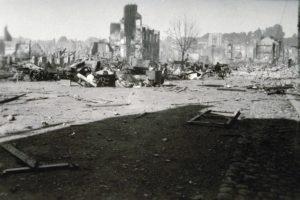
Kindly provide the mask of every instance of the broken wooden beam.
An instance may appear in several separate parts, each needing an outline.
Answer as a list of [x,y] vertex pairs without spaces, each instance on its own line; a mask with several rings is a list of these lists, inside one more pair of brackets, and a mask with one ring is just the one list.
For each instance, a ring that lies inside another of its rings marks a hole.
[[202,84],[204,85],[199,85],[197,86],[211,87],[215,87],[219,88],[220,86],[220,88],[224,87],[224,85],[214,84]]
[[38,161],[31,157],[27,155],[23,152],[18,149],[14,146],[8,143],[4,143],[0,145],[2,146],[1,147],[7,151],[12,155],[17,158],[25,164],[31,168],[35,168],[38,164]]
[[186,87],[183,88],[178,90],[175,92],[179,93],[186,90],[188,88]]
[[268,90],[282,90],[283,88],[283,90],[287,89],[291,89],[295,87],[292,85],[286,85],[284,86],[274,86],[266,87],[268,86],[263,87],[263,89]]
[[234,112],[222,110],[213,110],[213,113],[229,113],[227,114],[231,113],[229,114],[234,114]]
[[200,113],[189,120],[188,119],[187,123],[194,123],[196,119],[200,118],[202,116],[207,113],[210,113],[212,111],[207,109],[201,112],[199,110]]
[[19,99],[21,97],[27,95],[25,94],[21,94],[23,95],[19,95],[9,98],[5,99],[0,101],[0,104],[6,103],[12,101]]
[[39,171],[48,170],[63,169],[68,168],[73,169],[77,168],[77,166],[73,164],[67,163],[59,163],[55,164],[51,164],[39,165],[38,166],[34,168],[26,167],[12,168],[3,170],[1,175],[4,176],[11,174],[15,174],[29,172]]
[[228,91],[234,91],[241,92],[245,92],[248,90],[236,88],[217,88],[217,90]]
[[240,115],[241,114],[239,110],[235,112],[233,117],[229,118],[226,124],[227,127],[230,127],[235,120],[237,120]]
[[47,127],[43,127],[35,129],[23,131],[14,132],[10,132],[6,133],[7,136],[0,137],[0,143],[6,142],[11,140],[23,138],[28,137],[33,135],[37,135],[53,131],[69,127],[71,122],[66,122],[68,123],[60,123],[48,125]]
[[34,98],[26,99],[27,103],[29,101],[42,100],[48,99],[48,97],[37,97],[39,98]]
[[86,104],[86,106],[91,107],[115,107],[124,106],[128,106],[132,104],[130,103],[122,103],[120,104],[104,104],[96,105]]

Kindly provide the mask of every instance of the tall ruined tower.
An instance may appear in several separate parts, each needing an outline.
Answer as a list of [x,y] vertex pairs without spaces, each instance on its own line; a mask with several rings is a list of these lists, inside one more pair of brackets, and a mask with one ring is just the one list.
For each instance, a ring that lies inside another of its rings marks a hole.
[[5,26],[4,31],[4,40],[7,41],[12,41],[12,37],[8,31],[7,26]]
[[124,8],[124,29],[126,41],[126,56],[128,60],[131,54],[134,50],[134,46],[130,43],[135,39],[136,27],[136,23],[137,9],[137,5],[133,4],[134,5],[126,5]]
[[127,60],[130,64],[144,60],[159,60],[159,40],[160,36],[159,31],[154,30],[147,27],[143,25],[142,20],[142,15],[137,11],[138,6],[134,4],[129,4],[124,6],[124,11],[123,16],[119,23],[111,23],[110,28],[110,43],[113,49],[116,54],[113,54]]

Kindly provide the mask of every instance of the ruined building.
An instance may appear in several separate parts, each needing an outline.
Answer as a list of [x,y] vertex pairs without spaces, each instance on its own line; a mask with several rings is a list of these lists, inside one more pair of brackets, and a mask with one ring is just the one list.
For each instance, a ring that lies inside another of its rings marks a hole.
[[8,31],[8,29],[6,25],[4,29],[4,34],[2,39],[0,41],[0,55],[10,55],[14,53],[15,52],[17,43],[14,41],[13,40],[11,35]]
[[102,58],[111,58],[113,55],[114,51],[111,46],[110,43],[105,40],[101,40],[97,42],[94,42],[90,51],[90,55],[92,56],[96,56],[96,55]]
[[121,23],[111,23],[110,28],[110,35],[109,42],[114,51],[114,56],[120,57],[129,61],[132,59],[157,61],[159,58],[159,51],[160,35],[159,31],[154,30],[147,27],[142,23],[142,16],[137,11],[137,5],[126,5],[124,8],[124,15],[120,22]]
[[274,63],[279,60],[281,52],[282,52],[282,45],[281,41],[279,41],[271,37],[262,37],[260,41],[257,42],[255,50],[255,59],[261,61],[265,62]]

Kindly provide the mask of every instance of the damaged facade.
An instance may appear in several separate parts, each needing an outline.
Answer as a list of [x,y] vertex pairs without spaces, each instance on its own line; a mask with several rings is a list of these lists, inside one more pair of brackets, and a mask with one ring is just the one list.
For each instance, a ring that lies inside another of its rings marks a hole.
[[101,58],[112,58],[113,54],[113,50],[111,46],[107,41],[103,40],[104,41],[94,42],[92,45],[90,55],[93,56],[97,56]]
[[142,15],[138,13],[137,9],[137,5],[126,5],[124,8],[124,15],[120,22],[121,23],[111,23],[110,28],[110,44],[114,51],[114,56],[122,58],[128,60],[129,62],[133,59],[159,61],[160,32],[149,28],[142,23]]
[[263,37],[261,40],[256,43],[255,54],[255,59],[262,61],[274,63],[279,60],[282,50],[282,43],[279,41],[271,37]]

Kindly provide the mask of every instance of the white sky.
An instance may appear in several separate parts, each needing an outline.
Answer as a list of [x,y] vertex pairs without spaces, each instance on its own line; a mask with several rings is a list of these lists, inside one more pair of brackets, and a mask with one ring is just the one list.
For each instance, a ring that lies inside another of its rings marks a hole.
[[107,38],[109,34],[109,26],[111,22],[118,22],[123,15],[123,6],[130,3],[136,3],[138,6],[138,11],[143,17],[143,23],[160,31],[163,36],[170,25],[170,21],[176,17],[185,15],[189,18],[191,18],[197,23],[202,35],[208,32],[246,32],[257,29],[259,27],[264,28],[280,22],[287,37],[297,32],[297,18],[298,0],[0,0],[0,31],[6,24],[14,38],[20,36],[33,39],[49,39],[58,38],[64,34],[67,38],[80,39],[85,39],[91,36]]

